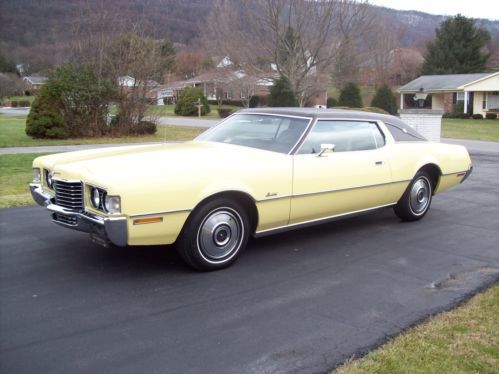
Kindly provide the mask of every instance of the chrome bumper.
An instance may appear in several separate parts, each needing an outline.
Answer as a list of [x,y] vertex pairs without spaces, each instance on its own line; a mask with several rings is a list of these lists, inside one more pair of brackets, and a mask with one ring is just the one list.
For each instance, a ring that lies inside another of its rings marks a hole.
[[75,230],[89,233],[94,241],[100,244],[105,245],[109,242],[117,246],[123,247],[127,245],[127,222],[126,217],[102,217],[84,212],[77,212],[67,209],[55,204],[53,197],[42,190],[41,185],[30,183],[30,191],[35,202],[40,205],[46,207],[51,213],[53,222],[61,226]]

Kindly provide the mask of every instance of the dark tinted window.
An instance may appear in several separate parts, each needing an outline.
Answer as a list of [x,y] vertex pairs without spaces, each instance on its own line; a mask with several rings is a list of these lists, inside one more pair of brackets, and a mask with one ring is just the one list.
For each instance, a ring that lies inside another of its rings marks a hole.
[[426,139],[421,135],[407,125],[403,126],[388,123],[384,122],[393,137],[395,141],[425,141]]
[[301,154],[318,153],[321,149],[321,144],[334,144],[334,152],[358,151],[375,149],[381,147],[385,144],[385,140],[377,125],[371,122],[351,121],[333,121],[321,120],[316,123],[314,127],[308,135],[298,153]]

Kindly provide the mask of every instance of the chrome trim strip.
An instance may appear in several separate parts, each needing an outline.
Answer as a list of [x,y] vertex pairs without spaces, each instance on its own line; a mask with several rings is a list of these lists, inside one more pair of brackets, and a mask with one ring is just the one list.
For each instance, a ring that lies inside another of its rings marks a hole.
[[469,170],[470,169],[466,170],[450,173],[442,174],[442,176],[449,176],[461,173],[465,173],[469,171]]
[[179,209],[177,210],[164,211],[158,212],[144,213],[132,215],[128,216],[131,218],[141,217],[145,216],[158,215],[162,215],[176,213],[190,212],[193,210],[191,209]]
[[379,183],[375,184],[367,185],[337,189],[328,190],[298,194],[287,195],[258,200],[254,201],[257,203],[264,202],[272,200],[287,198],[291,198],[321,194],[351,190],[382,186],[385,185],[410,182],[412,179],[406,180],[401,180],[383,183]]
[[364,209],[351,212],[343,213],[322,218],[311,220],[278,227],[259,231],[255,232],[254,236],[257,238],[279,232],[287,231],[293,229],[305,227],[317,224],[324,223],[328,221],[333,221],[336,219],[343,218],[347,216],[353,216],[371,211],[388,207],[395,205],[398,202],[394,202],[389,204],[378,206],[371,208]]

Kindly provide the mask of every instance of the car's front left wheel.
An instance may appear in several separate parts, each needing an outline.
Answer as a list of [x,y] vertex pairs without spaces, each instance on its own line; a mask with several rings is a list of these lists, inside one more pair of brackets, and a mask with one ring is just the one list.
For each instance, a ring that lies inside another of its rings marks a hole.
[[217,198],[204,203],[194,211],[187,221],[177,243],[177,251],[188,265],[198,270],[217,270],[231,265],[237,258],[246,246],[249,235],[249,217],[243,206],[236,201],[223,198]]

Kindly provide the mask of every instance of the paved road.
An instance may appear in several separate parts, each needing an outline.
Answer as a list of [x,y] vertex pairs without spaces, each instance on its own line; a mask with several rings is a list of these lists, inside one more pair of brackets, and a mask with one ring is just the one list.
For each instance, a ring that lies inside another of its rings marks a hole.
[[429,315],[452,306],[499,277],[499,179],[498,156],[480,155],[474,158],[475,172],[468,181],[455,189],[436,197],[429,214],[420,223],[402,223],[388,210],[361,217],[251,241],[248,249],[233,267],[219,272],[195,273],[184,266],[171,247],[103,248],[93,245],[85,234],[69,231],[50,223],[46,212],[38,207],[0,210],[1,249],[0,284],[0,371],[6,373],[48,372],[53,373],[235,373],[309,373],[326,371],[352,355],[363,352]]
[[[131,145],[143,145],[146,143],[129,143],[125,144],[121,143],[122,144],[100,144],[78,145],[47,146],[29,147],[14,147],[0,148],[0,154],[31,153],[41,153],[62,152],[89,149],[111,147],[115,147]],[[443,138],[442,143],[458,144],[466,146],[469,151],[479,154],[499,155],[499,143],[495,142],[490,142],[454,139]],[[160,144],[158,143],[148,143],[151,144]]]
[[20,107],[16,108],[4,107],[0,107],[0,114],[8,116],[26,116],[29,114],[30,108],[28,107]]

